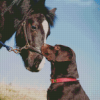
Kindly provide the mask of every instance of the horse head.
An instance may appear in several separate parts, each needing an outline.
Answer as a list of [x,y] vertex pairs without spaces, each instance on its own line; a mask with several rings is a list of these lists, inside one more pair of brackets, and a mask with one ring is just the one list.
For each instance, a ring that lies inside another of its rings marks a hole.
[[[56,8],[55,8],[51,10],[47,10],[47,8],[43,9],[43,13],[41,10],[39,14],[39,12],[38,9],[35,13],[35,11],[28,16],[24,21],[25,22],[25,26],[23,28],[22,22],[20,25],[16,33],[16,46],[18,46],[20,48],[24,47],[27,43],[28,41],[28,44],[32,47],[33,47],[39,51],[41,51],[41,47],[45,42],[46,44],[46,39],[50,33],[50,25],[53,25],[53,19],[55,15]],[[40,53],[33,51],[29,49],[22,49],[20,55],[21,55],[25,65],[26,69],[27,69],[32,72],[36,72],[40,71],[43,67],[45,62],[45,58]],[[26,40],[25,33],[26,32],[27,39]]]

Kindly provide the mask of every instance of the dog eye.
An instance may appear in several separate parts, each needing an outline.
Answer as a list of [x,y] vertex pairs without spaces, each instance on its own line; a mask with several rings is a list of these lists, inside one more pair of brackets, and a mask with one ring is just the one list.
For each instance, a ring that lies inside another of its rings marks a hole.
[[31,28],[35,30],[37,28],[35,26],[31,26]]

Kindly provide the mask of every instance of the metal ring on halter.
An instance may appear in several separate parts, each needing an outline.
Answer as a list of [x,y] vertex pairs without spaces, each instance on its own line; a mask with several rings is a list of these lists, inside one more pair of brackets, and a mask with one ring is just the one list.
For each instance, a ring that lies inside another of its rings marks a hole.
[[17,54],[20,53],[20,49],[15,48],[17,49],[13,49],[11,46],[9,52],[13,51],[13,52]]

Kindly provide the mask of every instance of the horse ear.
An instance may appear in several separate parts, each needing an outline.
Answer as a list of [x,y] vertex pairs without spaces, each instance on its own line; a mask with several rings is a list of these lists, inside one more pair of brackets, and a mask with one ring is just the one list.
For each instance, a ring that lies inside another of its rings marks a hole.
[[49,11],[55,15],[55,12],[57,8],[54,8]]

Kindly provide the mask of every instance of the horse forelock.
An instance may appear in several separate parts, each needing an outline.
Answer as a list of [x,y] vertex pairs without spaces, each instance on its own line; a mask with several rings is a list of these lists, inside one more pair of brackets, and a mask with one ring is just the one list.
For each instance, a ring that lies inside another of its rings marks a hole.
[[40,9],[36,9],[35,8],[34,13],[40,13],[44,15],[50,26],[53,26],[54,25],[54,21],[56,17],[55,14],[54,14],[51,12],[50,11],[47,7],[43,7],[42,9],[40,6]]

